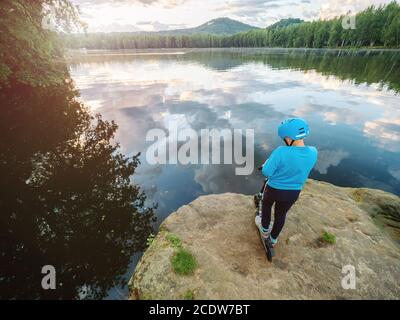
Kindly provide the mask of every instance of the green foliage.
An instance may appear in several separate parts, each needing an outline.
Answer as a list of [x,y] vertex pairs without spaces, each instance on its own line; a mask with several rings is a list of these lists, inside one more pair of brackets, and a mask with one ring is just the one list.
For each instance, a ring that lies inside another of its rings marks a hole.
[[174,254],[171,259],[171,261],[174,272],[180,275],[188,275],[193,273],[197,266],[197,262],[195,258],[190,251],[187,250],[182,248],[179,248]]
[[386,7],[385,7],[383,15],[386,17],[386,21],[384,27],[382,31],[384,44],[386,46],[400,46],[400,14],[399,5],[393,2]]
[[267,50],[255,48],[242,51],[238,50],[216,51],[209,52],[203,51],[194,51],[184,55],[180,59],[191,61],[192,60],[208,66],[211,54],[213,61],[218,61],[218,68],[227,68],[239,65],[245,63],[254,63],[263,64],[274,69],[285,69],[289,68],[304,71],[315,71],[323,75],[333,75],[339,79],[344,80],[350,80],[357,85],[362,84],[379,84],[380,88],[386,87],[396,92],[400,93],[400,51],[396,50],[388,50],[384,52],[376,50],[307,50],[290,49],[278,50]]
[[42,23],[45,13],[44,7],[54,7],[55,18],[59,30],[68,30],[75,26],[80,26],[77,9],[67,0],[41,0],[35,1],[13,0],[1,0],[0,23],[0,33],[1,37],[0,46],[0,87],[7,85],[11,81],[15,81],[34,86],[45,86],[59,84],[68,77],[68,73],[65,64],[63,64],[63,57],[62,44],[59,40],[57,35],[54,31],[43,28]]
[[182,247],[182,243],[179,237],[176,235],[172,233],[168,233],[166,236],[166,238],[170,243],[172,247],[177,248],[178,248]]
[[194,294],[193,290],[188,290],[184,293],[183,298],[185,300],[194,300]]
[[148,247],[154,242],[155,236],[152,232],[147,238],[146,240],[146,244]]
[[166,236],[167,240],[175,250],[173,255],[171,258],[171,262],[173,269],[177,274],[184,275],[192,274],[197,266],[197,262],[194,256],[188,250],[183,248],[181,239],[176,235],[172,233],[167,233]]
[[[5,235],[0,243],[0,266],[1,282],[0,299],[98,299],[103,297],[111,287],[125,284],[124,275],[134,253],[145,249],[147,236],[152,232],[153,208],[145,206],[146,197],[139,187],[132,184],[131,178],[139,164],[139,155],[128,157],[121,153],[118,145],[113,140],[117,127],[116,123],[103,120],[100,115],[93,116],[79,100],[66,66],[62,59],[63,53],[55,33],[42,28],[42,5],[57,3],[61,5],[57,14],[61,20],[70,9],[68,0],[23,1],[19,0],[2,0],[0,19],[0,191],[0,234]],[[42,276],[40,269],[49,263],[57,267],[57,290],[42,290],[40,284]]]
[[[85,284],[90,284],[90,291],[85,294],[86,298],[102,298],[111,286],[124,283],[124,275],[133,253],[146,249],[146,239],[152,231],[153,210],[144,205],[146,199],[139,187],[131,183],[131,178],[139,164],[138,156],[127,157],[120,153],[118,146],[113,141],[116,125],[89,114],[84,106],[78,102],[72,86],[67,84],[36,88],[28,85],[11,82],[9,86],[0,90],[0,104],[2,108],[0,115],[0,166],[1,182],[0,208],[1,216],[0,233],[9,235],[0,242],[0,273],[2,277],[2,288],[0,298],[37,299],[41,298],[62,299],[78,299]],[[42,290],[37,285],[41,280],[40,268],[47,264],[57,265],[57,280],[64,285],[54,290]],[[39,270],[38,274],[31,270]]]
[[266,28],[270,30],[284,28],[289,26],[290,25],[302,23],[304,22],[304,20],[297,18],[288,18],[286,19],[282,19],[275,23],[267,27],[269,28]]
[[327,231],[324,231],[324,232],[322,236],[322,240],[326,243],[331,244],[335,244],[336,242],[336,236],[333,234]]
[[[147,33],[143,34],[129,33],[74,35],[70,35],[64,38],[66,45],[71,48],[104,49],[133,49],[156,48],[192,48],[215,47],[289,47],[324,48],[380,46],[387,47],[400,47],[400,5],[394,1],[388,4],[377,7],[372,6],[363,11],[356,14],[356,29],[343,29],[342,24],[343,15],[334,19],[305,22],[298,19],[285,19],[265,29],[251,29],[245,32],[239,32],[232,35],[224,35],[223,30],[214,33],[201,31],[204,29],[196,31],[191,30],[187,33]],[[218,23],[219,28],[223,29],[224,23]],[[212,28],[211,24],[203,28]]]

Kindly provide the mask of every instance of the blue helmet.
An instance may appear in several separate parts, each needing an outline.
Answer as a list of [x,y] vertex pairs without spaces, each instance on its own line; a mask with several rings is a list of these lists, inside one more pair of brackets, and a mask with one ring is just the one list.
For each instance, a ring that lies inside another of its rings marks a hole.
[[292,118],[286,120],[282,122],[278,129],[278,134],[283,140],[286,136],[293,140],[298,140],[303,139],[308,136],[310,132],[309,127],[307,123],[304,119],[298,118]]

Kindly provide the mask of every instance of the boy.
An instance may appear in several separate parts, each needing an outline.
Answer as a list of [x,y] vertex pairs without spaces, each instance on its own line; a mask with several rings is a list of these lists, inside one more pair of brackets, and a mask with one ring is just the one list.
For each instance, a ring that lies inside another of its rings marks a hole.
[[[262,212],[262,217],[256,215],[255,224],[260,228],[263,238],[269,241],[273,246],[277,243],[279,234],[282,230],[285,223],[287,213],[292,206],[297,200],[310,172],[316,163],[317,159],[317,151],[315,147],[306,146],[303,139],[308,136],[310,132],[307,122],[300,118],[292,118],[282,122],[278,129],[278,134],[284,141],[287,146],[281,146],[274,150],[269,158],[264,164],[262,168],[263,175],[268,178],[267,186],[264,190]],[[271,209],[275,202],[275,218],[273,224],[271,220]]]

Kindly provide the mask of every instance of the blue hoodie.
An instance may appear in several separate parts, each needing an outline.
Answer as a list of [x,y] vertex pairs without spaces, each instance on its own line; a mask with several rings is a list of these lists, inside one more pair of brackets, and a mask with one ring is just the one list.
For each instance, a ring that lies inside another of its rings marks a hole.
[[273,188],[283,190],[302,190],[303,187],[312,169],[316,163],[318,153],[316,147],[307,146],[303,147],[291,146],[281,146],[273,151],[269,159],[267,160],[262,169],[262,174],[268,178],[268,185]]

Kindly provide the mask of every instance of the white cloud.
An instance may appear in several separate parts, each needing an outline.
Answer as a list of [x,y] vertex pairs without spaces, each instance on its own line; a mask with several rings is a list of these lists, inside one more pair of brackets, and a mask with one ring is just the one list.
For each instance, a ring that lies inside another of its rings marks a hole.
[[395,179],[400,180],[400,167],[394,168],[393,169],[392,167],[388,169],[389,172]]
[[210,0],[201,1],[193,0],[98,0],[73,0],[74,3],[80,6],[83,20],[87,23],[92,30],[105,25],[109,25],[116,23],[123,25],[132,25],[142,29],[136,22],[145,21],[158,22],[143,29],[150,31],[151,30],[155,31],[168,29],[187,26],[192,27],[197,26],[211,19],[219,17],[216,12],[211,11],[211,7],[214,2]]
[[339,165],[341,161],[349,156],[349,152],[342,150],[338,149],[340,150],[320,150],[318,154],[318,161],[315,167],[315,171],[316,170],[321,174],[327,174],[329,167],[333,166],[335,167]]
[[150,6],[156,4],[161,4],[168,8],[172,8],[176,6],[180,5],[187,0],[72,0],[73,3],[83,7],[92,6],[101,6],[105,5],[110,6],[115,6],[115,5],[119,6],[136,5],[140,4],[146,6]]
[[140,21],[135,24],[145,31],[161,31],[177,29],[184,28],[188,26],[184,24],[168,24],[157,21]]
[[230,192],[251,194],[260,188],[261,182],[258,175],[242,176],[235,175],[235,167],[230,165],[201,165],[195,171],[194,180],[202,187],[202,191],[206,193],[221,193]]
[[390,3],[392,0],[343,0],[339,1],[335,0],[324,0],[321,4],[319,9],[317,18],[324,19],[329,19],[345,14],[349,11],[355,13],[363,10],[372,5],[377,6],[384,4]]
[[[139,21],[157,21],[168,26],[176,24],[184,24],[191,28],[212,19],[225,16],[252,25],[263,28],[281,19],[292,17],[307,20],[314,20],[320,18],[330,18],[345,13],[349,8],[354,11],[360,11],[371,5],[378,5],[390,2],[390,0],[315,0],[311,1],[305,0],[71,0],[81,7],[84,19],[91,25],[95,26],[115,23],[135,25]],[[159,30],[155,26],[153,30]]]
[[102,24],[95,27],[89,25],[88,32],[102,32],[106,33],[111,32],[136,32],[141,31],[143,30],[139,28],[135,25],[129,24],[123,24],[115,23],[116,22],[109,24]]
[[364,133],[369,136],[376,140],[381,147],[387,150],[395,152],[400,150],[400,118],[382,119],[384,118],[373,121],[369,121],[365,122],[364,129]]
[[[293,8],[300,5],[302,1],[283,0],[279,1],[275,0],[233,0],[229,1],[224,1],[220,4],[215,6],[214,10],[218,12],[222,15],[226,15],[252,25],[260,27],[265,27],[283,18],[293,17],[292,12]],[[291,7],[291,11],[287,9]]]
[[333,125],[338,123],[353,124],[357,123],[363,118],[363,114],[352,110],[348,108],[342,108],[321,104],[313,103],[309,101],[299,107],[295,110],[294,114],[298,116],[305,117],[309,115],[314,115],[318,113],[322,115],[323,119],[328,123]]

